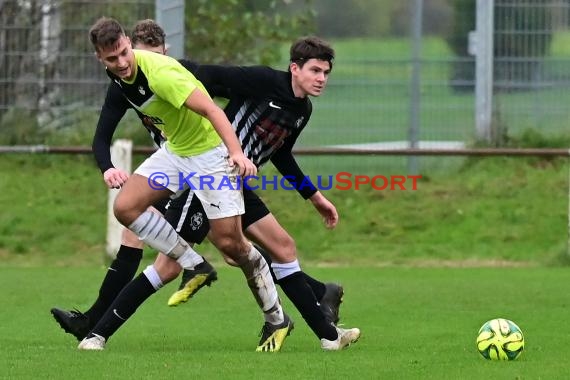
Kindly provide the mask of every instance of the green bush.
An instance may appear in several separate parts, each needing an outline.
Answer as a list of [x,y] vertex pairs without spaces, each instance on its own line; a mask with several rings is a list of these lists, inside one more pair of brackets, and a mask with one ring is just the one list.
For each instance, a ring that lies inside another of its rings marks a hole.
[[284,3],[279,8],[276,1],[259,3],[234,0],[194,0],[186,13],[186,25],[185,50],[191,58],[200,62],[228,64],[262,64],[269,65],[274,64],[280,60],[281,47],[283,43],[289,44],[301,35],[310,34],[314,31],[314,12],[311,5],[311,0],[302,0],[303,6],[298,9],[289,9],[288,3]]

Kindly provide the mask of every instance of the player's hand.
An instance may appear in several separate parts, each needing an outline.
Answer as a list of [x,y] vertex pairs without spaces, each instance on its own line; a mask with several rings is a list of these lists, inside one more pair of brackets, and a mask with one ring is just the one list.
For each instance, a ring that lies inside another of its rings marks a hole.
[[257,167],[253,163],[253,162],[246,157],[243,153],[244,152],[240,152],[235,154],[230,154],[228,160],[230,167],[238,166],[238,174],[242,177],[244,177],[256,175],[257,171]]
[[339,220],[339,216],[335,206],[319,192],[317,191],[310,199],[314,206],[321,215],[323,217],[323,221],[326,227],[327,228],[331,229],[335,228]]
[[127,180],[129,176],[128,173],[120,169],[114,168],[110,168],[105,171],[103,175],[105,183],[109,188],[113,188],[117,189],[121,187]]

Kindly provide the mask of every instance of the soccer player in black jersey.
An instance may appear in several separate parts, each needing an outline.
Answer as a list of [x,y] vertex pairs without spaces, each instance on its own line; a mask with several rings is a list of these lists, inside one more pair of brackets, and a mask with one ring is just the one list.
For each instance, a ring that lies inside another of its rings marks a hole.
[[[312,108],[307,95],[318,96],[324,88],[331,69],[334,52],[325,42],[317,38],[311,37],[298,40],[291,48],[291,63],[289,72],[283,72],[264,67],[224,67],[208,65],[199,66],[190,62],[182,63],[201,80],[211,94],[226,96],[225,90],[230,92],[229,102],[225,110],[237,133],[245,153],[258,167],[271,160],[282,174],[294,177],[297,183],[301,183],[305,177],[291,154],[291,148],[310,117]],[[324,349],[333,350],[342,348],[358,339],[360,333],[358,329],[342,329],[332,326],[329,322],[338,323],[338,308],[343,289],[333,284],[323,284],[302,272],[297,261],[294,241],[278,223],[260,199],[251,191],[246,189],[244,193],[246,214],[241,218],[245,235],[267,248],[273,260],[271,267],[278,282],[319,338]],[[195,220],[187,217],[200,212],[200,205],[193,203],[189,208],[186,194],[172,202],[165,218],[174,225],[195,226]],[[324,218],[326,226],[333,229],[338,220],[336,209],[313,185],[299,189],[300,194],[311,201]],[[195,272],[185,269],[182,285],[168,303],[174,305],[185,301],[198,289],[191,283],[196,279]],[[94,147],[98,163],[103,171],[110,163],[108,147],[118,119],[105,134],[105,149],[98,149],[95,141]],[[168,264],[169,259],[159,254],[157,268],[162,268],[161,278],[165,283],[174,278],[180,270],[180,266]],[[151,48],[157,43],[151,38],[137,40],[134,34],[133,41],[138,47]],[[138,24],[139,29],[159,27],[149,21]],[[200,242],[204,235],[185,237],[189,241]]]

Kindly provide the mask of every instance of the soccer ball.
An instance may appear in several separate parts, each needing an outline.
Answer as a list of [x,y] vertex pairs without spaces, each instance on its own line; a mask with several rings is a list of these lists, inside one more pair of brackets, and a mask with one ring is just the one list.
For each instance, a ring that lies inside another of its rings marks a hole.
[[513,322],[509,320],[501,318],[497,318],[486,322],[480,329],[477,338],[477,348],[480,353],[485,359],[494,360],[514,360],[518,358],[524,349],[524,337],[521,329]]

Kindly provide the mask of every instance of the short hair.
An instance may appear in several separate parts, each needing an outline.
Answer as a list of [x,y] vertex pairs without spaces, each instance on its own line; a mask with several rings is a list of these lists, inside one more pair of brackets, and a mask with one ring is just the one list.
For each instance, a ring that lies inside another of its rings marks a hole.
[[301,37],[292,44],[290,50],[290,62],[295,63],[301,67],[303,66],[306,61],[313,58],[329,62],[331,69],[332,69],[335,53],[333,48],[325,41],[315,36],[307,36],[305,37]]
[[154,20],[150,19],[146,19],[137,22],[132,31],[131,36],[131,42],[134,44],[142,44],[154,47],[165,45],[166,35],[162,27],[157,24]]
[[112,47],[118,42],[121,37],[126,35],[123,27],[118,21],[112,18],[102,17],[96,21],[94,25],[90,28],[89,33],[90,41],[97,51],[110,47]]

